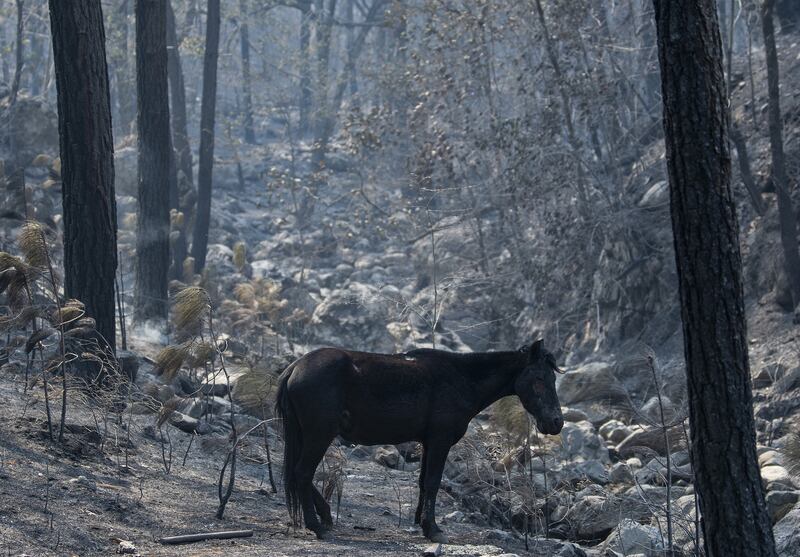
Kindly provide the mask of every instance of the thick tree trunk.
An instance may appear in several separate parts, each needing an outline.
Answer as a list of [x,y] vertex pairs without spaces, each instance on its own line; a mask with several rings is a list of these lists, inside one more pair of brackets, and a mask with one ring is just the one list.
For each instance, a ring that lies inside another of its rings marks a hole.
[[785,165],[781,111],[780,105],[779,70],[773,20],[774,0],[764,0],[761,16],[764,37],[768,82],[768,119],[772,164],[772,179],[777,195],[781,241],[784,255],[784,267],[792,292],[794,308],[800,304],[800,252],[798,248],[796,214],[793,207]]
[[253,119],[251,70],[250,59],[250,41],[249,36],[247,0],[240,0],[240,41],[241,49],[243,104],[243,120],[245,141],[249,144],[256,144]]
[[754,557],[775,555],[770,519],[766,509],[756,451],[738,228],[730,181],[731,167],[728,138],[728,111],[722,62],[722,50],[714,0],[654,0],[664,107],[664,119],[675,251],[681,302],[691,424],[691,453],[701,511],[706,548],[708,557],[740,555]]
[[203,91],[201,111],[201,121],[198,181],[198,202],[191,254],[195,261],[195,272],[201,272],[205,265],[209,231],[212,190],[212,182],[217,81],[217,66],[219,50],[220,22],[220,0],[208,0],[206,39],[203,74]]
[[117,247],[113,144],[109,86],[105,49],[105,34],[100,0],[83,0],[79,2],[65,2],[61,0],[49,0],[51,28],[57,90],[63,201],[65,297],[78,299],[85,303],[87,314],[96,320],[96,328],[113,349],[115,345],[115,301],[114,290],[117,265]]
[[135,274],[135,292],[134,315],[137,320],[166,319],[168,311],[169,228],[170,181],[169,177],[171,148],[167,72],[166,19],[167,13],[163,0],[136,0],[136,33],[138,160],[138,206]]

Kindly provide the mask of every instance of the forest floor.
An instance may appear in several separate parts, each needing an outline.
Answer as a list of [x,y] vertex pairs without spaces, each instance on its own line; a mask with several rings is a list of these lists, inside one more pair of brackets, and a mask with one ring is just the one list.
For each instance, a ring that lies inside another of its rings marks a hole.
[[[48,440],[41,388],[22,393],[23,377],[0,376],[0,555],[105,555],[121,551],[120,540],[131,541],[139,555],[351,555],[360,556],[419,555],[429,545],[411,519],[416,500],[417,473],[413,464],[406,470],[393,470],[368,460],[347,459],[342,500],[332,541],[318,542],[308,530],[290,528],[282,493],[273,495],[266,477],[266,467],[244,449],[237,468],[236,487],[222,520],[216,520],[218,478],[226,444],[223,437],[203,437],[193,444],[183,465],[190,436],[173,429],[170,434],[173,454],[171,472],[165,472],[161,441],[152,433],[153,416],[132,416],[130,431],[113,425],[102,449],[89,407],[76,402],[68,411],[68,427],[63,445]],[[521,542],[509,534],[464,523],[449,523],[441,518],[458,509],[458,503],[442,489],[438,515],[453,544],[447,545],[445,555],[494,555],[525,550]],[[210,531],[252,529],[254,537],[223,541],[208,541],[180,546],[161,545],[158,540],[164,536]],[[278,454],[275,475],[280,478]],[[51,396],[61,397],[55,389]]]

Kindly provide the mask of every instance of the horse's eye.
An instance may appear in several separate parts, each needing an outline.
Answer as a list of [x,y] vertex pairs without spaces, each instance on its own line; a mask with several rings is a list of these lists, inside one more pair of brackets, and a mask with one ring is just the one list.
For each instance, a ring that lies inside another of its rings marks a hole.
[[546,387],[543,381],[537,380],[533,382],[533,390],[538,394],[544,394]]

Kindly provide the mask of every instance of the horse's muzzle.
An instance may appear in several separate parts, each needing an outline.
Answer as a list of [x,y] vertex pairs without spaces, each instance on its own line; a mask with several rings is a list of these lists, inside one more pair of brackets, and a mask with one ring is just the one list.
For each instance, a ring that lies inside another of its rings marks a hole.
[[552,435],[556,435],[560,433],[564,425],[564,421],[562,416],[556,416],[558,417],[547,418],[541,419],[537,424],[540,431],[545,434]]

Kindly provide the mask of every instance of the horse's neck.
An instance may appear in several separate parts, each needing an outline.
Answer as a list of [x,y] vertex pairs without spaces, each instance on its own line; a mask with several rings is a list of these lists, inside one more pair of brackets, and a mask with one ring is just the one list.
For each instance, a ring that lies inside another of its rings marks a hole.
[[514,383],[518,374],[524,366],[524,355],[518,352],[497,352],[489,353],[475,354],[470,363],[470,373],[477,384],[476,392],[479,398],[475,402],[475,412],[478,413],[499,399],[514,394]]

